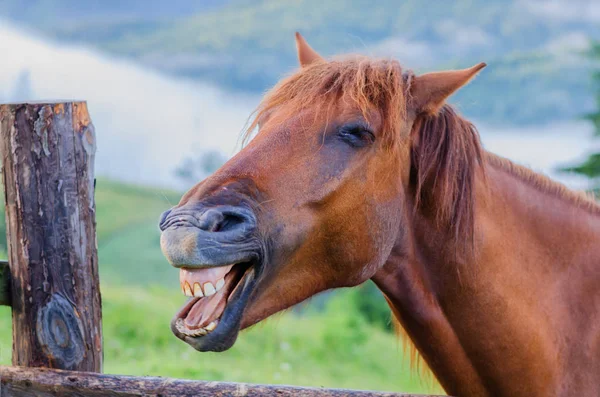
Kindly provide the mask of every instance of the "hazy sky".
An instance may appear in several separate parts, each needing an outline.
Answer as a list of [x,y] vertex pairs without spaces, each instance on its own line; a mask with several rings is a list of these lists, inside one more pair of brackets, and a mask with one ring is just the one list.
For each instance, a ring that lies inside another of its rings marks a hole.
[[[239,147],[238,138],[249,114],[260,98],[229,93],[210,85],[161,75],[128,61],[118,60],[87,49],[60,45],[43,41],[0,20],[0,53],[4,55],[0,67],[0,100],[7,101],[58,99],[87,99],[92,119],[96,127],[98,144],[96,167],[98,176],[106,176],[146,184],[180,187],[172,172],[183,158],[206,150],[217,149],[229,156]],[[599,144],[591,142],[591,127],[581,121],[526,129],[491,128],[478,124],[486,148],[550,175],[556,166],[580,158]],[[573,186],[582,187],[581,179],[561,178]]]

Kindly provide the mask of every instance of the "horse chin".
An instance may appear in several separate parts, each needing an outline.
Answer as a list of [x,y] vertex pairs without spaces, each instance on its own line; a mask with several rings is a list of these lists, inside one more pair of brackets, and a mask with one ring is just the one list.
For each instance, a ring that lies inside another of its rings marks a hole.
[[[172,320],[171,325],[172,332],[179,338],[189,344],[197,350],[203,352],[210,351],[217,352],[224,351],[233,346],[240,331],[243,315],[256,287],[258,277],[261,267],[258,262],[245,262],[234,265],[225,279],[226,283],[222,290],[208,297],[192,298],[186,302]],[[205,308],[210,308],[208,314],[202,313]],[[210,301],[216,299],[220,301],[211,303]]]

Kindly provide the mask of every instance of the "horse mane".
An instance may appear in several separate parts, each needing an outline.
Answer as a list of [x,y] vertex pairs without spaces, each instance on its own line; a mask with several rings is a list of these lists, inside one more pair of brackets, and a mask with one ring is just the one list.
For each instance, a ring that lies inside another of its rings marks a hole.
[[432,214],[438,227],[447,229],[459,247],[472,248],[474,228],[475,178],[477,170],[483,163],[483,151],[478,132],[474,125],[457,114],[450,105],[445,105],[435,114],[425,114],[418,116],[413,125],[411,153],[411,184],[414,189],[416,208]]
[[539,190],[563,199],[572,203],[579,208],[581,208],[593,214],[600,214],[600,206],[594,193],[585,191],[575,191],[560,183],[555,181],[543,174],[537,173],[526,167],[515,163],[510,160],[490,152],[486,152],[485,155],[486,164],[495,166],[505,171],[514,176],[518,179]]
[[437,113],[418,116],[413,127],[413,144],[411,148],[411,183],[415,190],[416,208],[432,212],[439,228],[447,228],[456,243],[457,254],[472,254],[474,239],[475,186],[476,174],[479,170],[485,184],[487,167],[495,167],[509,174],[540,191],[557,197],[593,214],[600,214],[600,206],[593,193],[572,190],[564,185],[530,169],[483,149],[478,131],[473,124],[461,116],[449,105],[444,105]]

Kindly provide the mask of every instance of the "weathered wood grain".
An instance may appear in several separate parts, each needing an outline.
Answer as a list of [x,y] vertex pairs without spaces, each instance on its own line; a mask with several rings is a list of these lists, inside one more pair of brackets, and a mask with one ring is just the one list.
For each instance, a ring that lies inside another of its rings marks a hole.
[[57,396],[63,397],[80,396],[116,396],[120,397],[139,396],[170,396],[174,397],[195,396],[203,397],[214,396],[246,396],[283,397],[287,396],[302,397],[314,396],[319,397],[390,397],[394,396],[413,397],[417,395],[354,390],[309,388],[278,385],[263,385],[239,383],[198,381],[153,377],[136,377],[105,375],[101,374],[36,368],[0,367],[0,392],[2,396],[34,396],[38,397]]
[[95,228],[94,173],[95,134],[85,102],[37,103],[0,105],[0,151],[2,158],[6,205],[6,213],[13,321],[13,365],[97,371],[102,370],[101,308]]

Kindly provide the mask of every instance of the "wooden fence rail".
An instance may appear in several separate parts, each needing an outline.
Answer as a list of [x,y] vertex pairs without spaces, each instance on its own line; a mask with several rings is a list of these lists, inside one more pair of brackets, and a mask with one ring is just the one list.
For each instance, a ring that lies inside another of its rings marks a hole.
[[287,396],[306,397],[414,397],[418,395],[339,389],[328,389],[297,387],[280,385],[265,385],[209,381],[196,381],[154,377],[139,377],[117,376],[85,372],[68,371],[39,368],[11,367],[0,367],[0,385],[3,397],[7,395],[15,395],[45,397],[55,396],[66,397],[95,396],[111,396],[115,397],[150,396],[174,397],[193,396],[205,397],[214,396],[246,396],[283,397]]
[[9,261],[0,261],[0,304],[12,307],[13,337],[12,367],[0,367],[0,396],[267,396],[362,396],[414,396],[409,394],[220,382],[210,382],[148,377],[113,376],[96,373],[102,371],[102,327],[95,224],[94,173],[95,133],[84,101],[58,103],[35,103],[0,105],[0,152],[2,159]]

